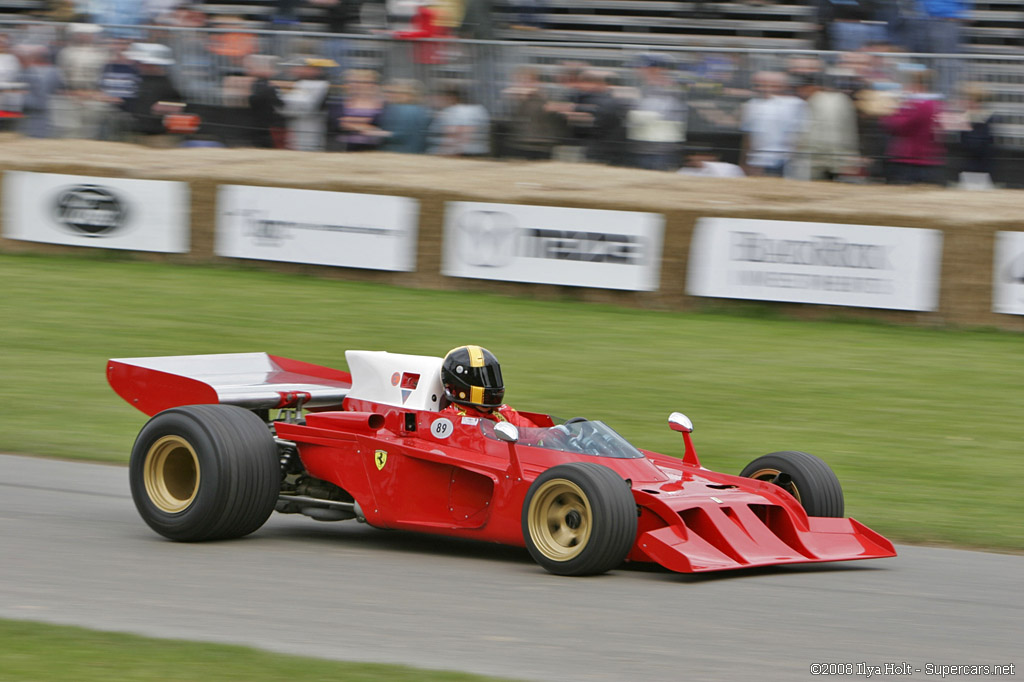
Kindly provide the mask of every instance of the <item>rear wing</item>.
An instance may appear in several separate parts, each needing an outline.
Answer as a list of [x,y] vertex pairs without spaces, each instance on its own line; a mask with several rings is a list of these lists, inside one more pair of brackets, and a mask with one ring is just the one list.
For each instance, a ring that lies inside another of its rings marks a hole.
[[110,359],[107,364],[107,378],[114,391],[130,404],[149,416],[176,406],[199,404],[227,404],[255,410],[301,407],[322,409],[340,406],[351,387],[351,376],[348,372],[262,353],[221,354]]

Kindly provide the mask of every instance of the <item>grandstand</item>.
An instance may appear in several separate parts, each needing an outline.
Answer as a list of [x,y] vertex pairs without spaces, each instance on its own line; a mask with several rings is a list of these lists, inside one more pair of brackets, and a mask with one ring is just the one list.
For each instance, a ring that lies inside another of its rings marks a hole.
[[[543,0],[537,4],[536,25],[529,28],[515,25],[515,7],[507,0],[495,0],[495,7],[506,17],[499,34],[501,38],[555,41],[641,44],[655,46],[686,46],[788,49],[814,48],[818,31],[815,0],[742,0],[734,2],[697,2],[693,0]],[[1020,53],[1024,47],[1024,6],[1015,0],[974,0],[965,29],[965,51],[980,54]],[[255,23],[270,22],[275,10],[277,0],[218,0],[202,3],[211,16],[236,16]],[[38,16],[61,4],[42,0],[0,0],[0,18]],[[318,31],[325,29],[322,10],[312,6],[300,6],[298,30]],[[366,0],[366,6],[380,5],[373,0]]]
[[[821,29],[817,23],[817,0],[739,0],[735,2],[705,2],[694,0],[539,0],[528,26],[523,25],[514,0],[493,0],[497,11],[498,38],[522,42],[521,57],[539,65],[554,65],[566,56],[554,43],[588,43],[588,48],[573,47],[574,57],[614,69],[641,48],[670,49],[677,48],[762,49],[780,53],[792,50],[815,49]],[[974,0],[964,30],[964,53],[989,56],[984,59],[965,58],[963,74],[967,79],[985,83],[998,113],[997,140],[1002,147],[1024,148],[1024,60],[1024,5],[1014,0]],[[272,23],[278,0],[219,0],[201,3],[215,24],[218,17],[239,17],[252,28],[282,28]],[[0,19],[40,18],[70,19],[66,11],[60,15],[51,8],[72,5],[51,0],[0,0]],[[298,23],[286,27],[293,32],[318,32],[326,30],[323,9],[303,3],[298,9]],[[384,0],[363,0],[363,30],[385,27]]]

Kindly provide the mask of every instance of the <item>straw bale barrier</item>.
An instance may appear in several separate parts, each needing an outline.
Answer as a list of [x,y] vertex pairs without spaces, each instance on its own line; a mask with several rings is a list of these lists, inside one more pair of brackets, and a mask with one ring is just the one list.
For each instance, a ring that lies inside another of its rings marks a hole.
[[[674,174],[580,164],[468,160],[379,153],[332,154],[248,149],[155,149],[135,145],[73,140],[30,140],[6,134],[0,137],[0,170],[20,170],[108,177],[186,181],[191,191],[191,252],[179,255],[139,255],[174,262],[219,262],[213,250],[216,188],[224,183],[408,196],[421,202],[416,271],[401,273],[265,262],[258,266],[286,272],[314,272],[323,276],[424,288],[482,290],[537,297],[595,301],[655,309],[684,310],[709,306],[750,306],[747,302],[712,301],[685,294],[688,250],[696,219],[713,216],[933,228],[944,231],[939,310],[922,313],[793,304],[766,304],[800,317],[863,318],[929,326],[964,325],[1024,331],[1024,316],[991,313],[993,240],[998,230],[1023,231],[1024,192],[1008,190],[974,192],[918,187],[909,188],[798,182],[764,178],[718,179],[685,177]],[[649,292],[626,292],[452,278],[440,275],[444,202],[462,200],[653,212],[666,216],[660,290]],[[64,253],[78,249],[1,239],[0,250]]]

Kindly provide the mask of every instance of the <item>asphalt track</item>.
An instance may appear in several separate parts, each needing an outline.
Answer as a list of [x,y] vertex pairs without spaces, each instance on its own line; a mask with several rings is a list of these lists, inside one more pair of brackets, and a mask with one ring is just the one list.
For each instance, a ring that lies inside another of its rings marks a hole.
[[[545,574],[523,550],[371,529],[355,522],[321,523],[302,517],[276,515],[257,533],[243,540],[195,545],[166,542],[148,529],[134,512],[124,467],[0,455],[0,617],[68,624],[161,637],[245,644],[276,651],[339,659],[395,663],[537,680],[817,680],[810,672],[812,663],[851,663],[854,673],[889,664],[909,664],[909,679],[943,679],[928,673],[927,665],[1015,665],[1015,675],[1024,675],[1024,557],[901,545],[896,559],[758,570],[695,578],[646,568],[624,568],[596,578],[563,578]],[[998,679],[960,675],[944,679]]]

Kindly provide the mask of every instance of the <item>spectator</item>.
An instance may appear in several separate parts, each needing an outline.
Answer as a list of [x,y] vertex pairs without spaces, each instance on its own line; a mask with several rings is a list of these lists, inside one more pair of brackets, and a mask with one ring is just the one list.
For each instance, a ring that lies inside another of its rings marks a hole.
[[686,131],[687,109],[680,86],[674,80],[671,74],[671,63],[664,55],[644,55],[640,60],[639,70],[641,82],[639,99],[628,115],[628,134],[636,165],[641,168],[666,171],[678,168],[680,154]]
[[394,36],[401,40],[413,41],[411,45],[411,58],[405,57],[406,61],[416,65],[429,65],[441,63],[443,59],[443,53],[441,44],[431,39],[441,38],[449,34],[447,30],[437,22],[437,14],[428,0],[418,3],[409,29],[395,32]]
[[[918,0],[924,13],[924,34],[926,38],[925,51],[938,54],[956,54],[961,52],[962,34],[962,25],[966,15],[966,6],[964,0]],[[958,59],[942,58],[936,64],[936,89],[947,98],[951,98],[959,78],[960,64]]]
[[22,68],[19,58],[9,51],[9,40],[6,34],[0,34],[0,131],[5,131],[12,127],[17,119],[21,117],[23,99],[25,86],[21,77]]
[[608,73],[597,70],[588,70],[581,74],[578,86],[581,92],[573,111],[569,115],[569,121],[574,129],[574,134],[584,139],[585,157],[589,161],[625,167],[631,161],[626,132],[626,119],[631,105],[628,100],[615,94],[612,90]]
[[683,175],[709,177],[744,177],[745,173],[739,165],[722,162],[719,157],[712,149],[693,148],[688,154],[686,165],[678,170],[679,174]]
[[[501,83],[505,83],[504,66],[508,60],[502,51],[501,44],[493,43],[475,43],[466,47],[472,71],[471,77],[475,84],[475,98],[491,111],[498,111],[501,93]],[[466,0],[464,15],[457,31],[458,37],[477,41],[493,41],[497,40],[493,0]]]
[[430,127],[430,153],[445,156],[474,157],[486,156],[490,151],[490,117],[488,111],[481,105],[468,103],[462,87],[457,84],[447,84],[437,97],[437,113]]
[[[360,29],[361,11],[364,0],[309,0],[312,7],[318,7],[322,9],[327,32],[338,35],[357,33]],[[346,64],[348,47],[346,39],[339,37],[334,37],[325,41],[321,54],[339,63],[339,69]],[[335,78],[338,74],[332,74]]]
[[282,26],[287,27],[299,24],[298,10],[303,0],[276,0],[274,12],[271,17],[271,23],[276,26]]
[[428,108],[421,103],[420,87],[417,81],[405,79],[390,82],[384,89],[387,101],[380,119],[380,128],[387,133],[380,147],[382,151],[423,154],[427,151],[427,138],[431,120],[431,114]]
[[258,51],[257,36],[253,33],[245,29],[245,22],[241,17],[233,16],[221,16],[214,20],[211,27],[219,30],[208,35],[208,49],[210,53],[217,56],[223,70],[237,73],[242,71],[245,58]]
[[988,92],[979,84],[970,84],[964,88],[965,102],[965,123],[959,137],[960,146],[964,155],[960,178],[961,186],[980,187],[991,186],[991,179],[994,172],[994,152],[995,142],[992,128],[994,115],[988,103]]
[[31,44],[19,48],[23,66],[22,77],[26,87],[23,102],[23,117],[21,121],[20,132],[26,136],[38,138],[47,138],[52,136],[51,118],[53,106],[53,98],[63,87],[58,69],[53,65],[49,51],[45,46]]
[[119,27],[111,29],[111,33],[116,36],[127,39],[139,39],[143,33],[138,29],[122,28],[128,26],[138,27],[149,23],[150,13],[147,3],[140,0],[89,0],[85,5],[90,20],[96,24]]
[[549,91],[549,100],[545,107],[547,112],[551,113],[557,142],[553,152],[554,159],[575,162],[582,160],[582,138],[575,136],[569,119],[583,93],[580,87],[581,76],[587,69],[586,62],[566,61],[561,63]]
[[558,115],[548,109],[549,100],[539,76],[537,69],[533,67],[522,67],[515,73],[513,84],[504,91],[505,108],[509,113],[506,125],[506,138],[503,145],[505,152],[509,157],[530,160],[549,160],[559,135]]
[[778,177],[784,175],[787,165],[790,161],[805,117],[806,106],[803,101],[786,93],[788,82],[786,74],[780,72],[764,71],[754,75],[754,86],[759,95],[743,104],[741,115],[741,130],[744,134],[743,145],[743,164],[747,174],[756,176],[765,175]]
[[137,97],[141,80],[141,75],[138,67],[128,56],[129,43],[122,39],[114,39],[111,43],[111,58],[104,66],[99,79],[99,86],[102,100],[106,105],[106,112],[101,123],[99,134],[100,140],[123,141],[127,139],[132,128],[132,117],[130,113],[133,101]]
[[141,76],[137,95],[128,105],[134,121],[134,130],[146,144],[161,146],[169,142],[166,137],[167,132],[164,126],[164,117],[173,114],[181,113],[185,106],[185,101],[169,77],[166,69],[175,63],[170,48],[164,45],[155,43],[134,43],[125,54],[138,64]]
[[108,59],[107,51],[97,43],[96,38],[102,29],[96,25],[79,23],[69,26],[70,43],[61,49],[56,60],[65,88],[65,109],[62,113],[62,122],[65,127],[64,133],[68,138],[97,138],[104,106],[98,89],[101,72]]
[[482,40],[496,40],[493,4],[492,0],[466,0],[464,14],[457,32],[458,36],[465,39]]
[[943,171],[944,153],[938,138],[941,107],[937,97],[928,90],[930,75],[925,69],[911,73],[907,90],[897,112],[881,120],[891,136],[887,150],[888,164],[887,180],[893,184],[944,184]]
[[508,0],[507,5],[512,11],[512,23],[510,27],[521,30],[534,30],[542,28],[545,24],[543,17],[546,10],[546,0]]
[[277,75],[277,57],[272,55],[250,55],[246,61],[247,72],[252,81],[248,102],[252,127],[250,141],[255,148],[276,148],[280,149],[285,147],[285,118],[283,114],[284,104],[274,83],[270,80]]
[[328,110],[330,129],[336,134],[329,148],[346,151],[367,151],[377,149],[386,133],[380,127],[380,119],[385,104],[378,83],[378,77],[375,71],[361,69],[353,69],[346,72],[342,97],[329,102]]
[[433,0],[437,15],[437,23],[447,34],[454,34],[461,23],[462,18],[465,12],[465,0]]
[[881,6],[886,0],[817,0],[817,14],[821,40],[819,46],[822,50],[851,51],[857,50],[867,43],[886,39],[886,27],[880,16]]
[[300,57],[292,64],[294,80],[289,90],[282,95],[284,106],[283,113],[287,120],[287,147],[292,150],[311,151],[324,151],[327,129],[327,104],[330,84],[325,70],[337,66],[335,61],[311,57]]
[[822,74],[812,76],[805,76],[798,85],[797,93],[806,103],[806,119],[798,141],[798,155],[793,165],[799,167],[788,172],[789,177],[812,180],[837,180],[859,174],[859,162],[857,112],[852,100],[844,93],[825,87],[822,83]]

